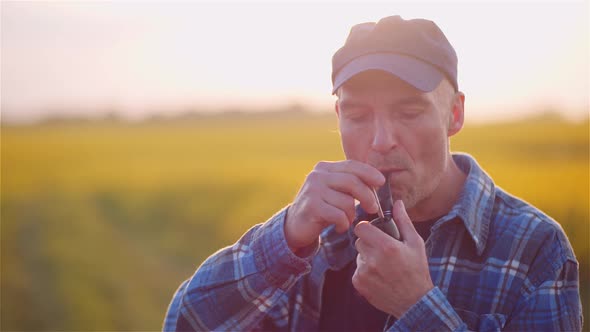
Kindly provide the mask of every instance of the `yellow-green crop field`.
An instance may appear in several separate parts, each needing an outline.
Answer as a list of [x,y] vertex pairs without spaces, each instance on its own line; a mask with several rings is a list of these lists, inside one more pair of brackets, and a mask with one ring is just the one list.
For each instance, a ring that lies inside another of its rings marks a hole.
[[[133,124],[113,121],[71,122],[21,126],[1,126],[1,330],[159,330],[171,296],[182,280],[189,277],[203,260],[218,248],[232,243],[253,224],[264,221],[293,198],[307,174],[317,161],[343,159],[334,115],[289,114],[275,114],[198,116],[172,121],[155,121]],[[553,121],[522,122],[468,126],[451,141],[453,150],[471,153],[501,187],[541,208],[560,223],[570,238],[579,261],[585,316],[588,323],[589,259],[589,122],[575,124]]]

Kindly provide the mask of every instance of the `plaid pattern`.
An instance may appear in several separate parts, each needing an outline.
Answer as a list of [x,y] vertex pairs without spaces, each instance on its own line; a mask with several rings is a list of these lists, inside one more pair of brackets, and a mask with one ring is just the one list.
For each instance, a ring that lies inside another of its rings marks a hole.
[[[392,331],[421,330],[443,331],[447,330],[576,331],[582,328],[582,312],[579,294],[578,265],[569,241],[558,223],[530,205],[508,194],[494,184],[490,178],[468,154],[453,154],[455,161],[468,176],[461,196],[450,212],[435,223],[426,244],[431,278],[435,287],[387,328]],[[214,330],[219,331],[248,330],[313,331],[318,329],[324,275],[327,269],[340,269],[356,257],[352,231],[339,235],[329,227],[321,234],[319,247],[308,248],[308,258],[300,258],[290,251],[284,238],[283,225],[287,209],[283,209],[264,224],[255,225],[234,245],[220,250],[207,259],[190,279],[181,284],[171,302],[163,327],[164,331]]]

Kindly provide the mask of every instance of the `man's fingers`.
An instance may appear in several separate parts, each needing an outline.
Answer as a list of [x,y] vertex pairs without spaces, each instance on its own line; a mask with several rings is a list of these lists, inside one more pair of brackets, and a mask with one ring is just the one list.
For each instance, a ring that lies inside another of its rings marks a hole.
[[333,162],[321,162],[317,164],[316,168],[332,172],[337,172],[354,174],[370,187],[379,187],[385,183],[385,179],[382,173],[377,169],[371,165],[354,160],[345,160],[347,161]]
[[358,161],[349,160],[336,162],[321,162],[316,165],[313,171],[308,174],[293,203],[290,207],[285,222],[285,236],[290,247],[296,249],[317,241],[317,237],[325,227],[334,224],[337,231],[342,232],[348,230],[355,216],[355,198],[361,202],[361,206],[371,213],[377,212],[375,199],[371,196],[371,187],[379,186],[386,180],[378,170],[371,166]]
[[362,255],[370,255],[370,249],[368,244],[360,238],[356,238],[358,239],[355,242],[355,247],[358,253]]
[[393,240],[390,236],[375,226],[372,225],[366,221],[360,221],[355,227],[354,232],[357,237],[361,239],[371,247],[380,245],[389,241]]
[[359,178],[352,174],[342,173],[337,172],[328,174],[325,181],[327,186],[341,192],[349,194],[353,199],[357,199],[360,203],[362,208],[369,213],[376,213],[378,209],[377,202],[370,187]]
[[402,239],[409,244],[414,244],[421,239],[420,236],[415,229],[406,211],[404,204],[402,200],[398,200],[394,202],[393,209],[393,218],[400,232]]
[[336,231],[340,232],[344,232],[349,228],[350,224],[348,217],[344,211],[330,204],[324,200],[324,203],[321,208],[320,217],[324,222],[326,224],[334,224]]
[[355,208],[354,199],[350,196],[344,193],[334,190],[328,188],[326,193],[323,197],[324,201],[329,204],[343,211],[346,215],[348,219],[349,223],[352,223],[356,215]]

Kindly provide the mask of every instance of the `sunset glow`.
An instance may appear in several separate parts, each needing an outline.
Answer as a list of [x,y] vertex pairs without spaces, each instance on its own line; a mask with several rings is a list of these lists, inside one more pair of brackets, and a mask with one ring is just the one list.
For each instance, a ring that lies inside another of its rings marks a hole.
[[466,95],[466,116],[468,121],[495,119],[522,115],[550,108],[559,110],[570,118],[579,119],[588,115],[589,59],[588,1],[521,2],[516,4],[501,1],[496,3],[458,3],[436,2],[361,4],[261,3],[73,2],[2,2],[2,120],[30,120],[56,113],[62,114],[93,115],[115,110],[131,118],[140,118],[156,112],[170,113],[191,109],[214,110],[232,108],[260,110],[297,103],[319,110],[330,110],[334,99],[330,94],[331,55],[340,47],[352,25],[397,14],[407,18],[423,17],[436,21],[456,49],[459,59],[459,85]]

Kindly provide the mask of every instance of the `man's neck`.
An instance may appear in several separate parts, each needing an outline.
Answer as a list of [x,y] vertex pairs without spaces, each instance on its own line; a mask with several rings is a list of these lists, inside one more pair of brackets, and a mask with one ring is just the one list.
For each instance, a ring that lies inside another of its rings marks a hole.
[[434,192],[425,199],[419,202],[412,208],[407,211],[410,218],[413,222],[417,222],[426,221],[447,214],[457,201],[462,191],[466,178],[466,174],[461,171],[456,164],[451,156],[449,156],[448,163],[445,171],[441,178],[441,180]]

